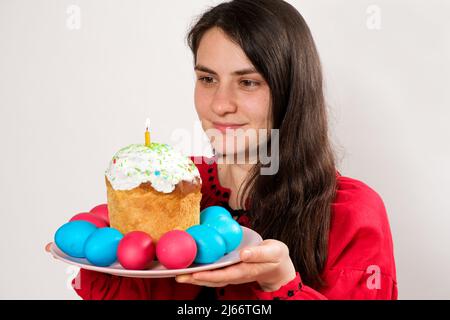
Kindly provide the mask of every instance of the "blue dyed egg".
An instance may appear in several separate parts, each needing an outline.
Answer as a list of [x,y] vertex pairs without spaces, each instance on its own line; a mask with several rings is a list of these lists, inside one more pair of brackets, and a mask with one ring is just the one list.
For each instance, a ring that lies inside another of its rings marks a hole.
[[242,240],[243,236],[243,231],[241,225],[233,219],[224,216],[220,216],[215,219],[209,219],[203,224],[213,228],[221,235],[224,240],[226,244],[226,254],[234,250],[238,247]]
[[97,230],[97,227],[92,223],[85,221],[80,220],[76,221],[69,222],[61,226],[56,232],[54,238],[56,245],[66,254],[73,257],[80,258],[85,258],[84,249],[85,243],[91,234]]
[[220,234],[214,229],[210,227],[203,225],[194,225],[186,230],[194,239],[196,243],[197,247],[197,254],[194,261],[196,263],[206,264],[209,263],[213,263],[222,257],[225,253],[226,249],[226,245],[224,240]]
[[227,217],[232,219],[230,212],[226,209],[220,206],[211,206],[201,211],[200,216],[200,223],[203,224],[208,220],[214,220],[220,217]]
[[114,263],[117,259],[117,251],[119,243],[123,236],[121,232],[113,228],[108,227],[104,228],[98,229],[87,239],[85,246],[85,255],[88,261],[94,265],[102,267],[106,267]]

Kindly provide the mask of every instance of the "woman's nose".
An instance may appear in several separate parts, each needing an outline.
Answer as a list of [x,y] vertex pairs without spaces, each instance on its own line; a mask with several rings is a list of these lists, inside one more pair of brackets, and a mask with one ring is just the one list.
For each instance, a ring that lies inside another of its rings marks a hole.
[[214,113],[221,116],[228,113],[232,113],[236,112],[237,108],[236,102],[233,94],[232,89],[224,85],[220,85],[216,91],[213,99],[211,107]]

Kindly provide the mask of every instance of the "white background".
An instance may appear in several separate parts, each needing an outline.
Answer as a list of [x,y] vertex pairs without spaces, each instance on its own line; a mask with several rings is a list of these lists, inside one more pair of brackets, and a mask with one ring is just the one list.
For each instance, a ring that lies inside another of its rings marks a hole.
[[[191,54],[185,42],[185,34],[194,17],[218,1],[194,0],[159,1],[65,0],[0,0],[0,136],[2,149],[0,159],[0,255],[1,259],[0,298],[19,299],[77,299],[76,294],[66,286],[74,271],[44,252],[44,245],[52,239],[54,231],[73,215],[106,200],[103,173],[114,152],[131,143],[142,142],[145,118],[150,116],[152,140],[170,143],[174,129],[193,131],[197,118],[193,103],[194,77]],[[444,0],[373,0],[300,0],[290,2],[302,13],[312,30],[323,62],[333,138],[339,158],[339,169],[342,174],[364,181],[381,195],[387,208],[394,239],[400,299],[450,299],[450,186],[450,159],[448,123],[450,119],[450,3]],[[81,9],[80,29],[71,29],[67,9],[72,3]],[[381,10],[380,29],[371,29],[371,11],[367,12],[370,4]],[[187,151],[198,153],[198,148]]]

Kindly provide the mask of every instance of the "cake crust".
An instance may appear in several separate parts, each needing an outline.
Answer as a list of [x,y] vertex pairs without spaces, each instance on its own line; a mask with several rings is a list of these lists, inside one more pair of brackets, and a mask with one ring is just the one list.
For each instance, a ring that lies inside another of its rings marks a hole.
[[148,233],[156,243],[162,235],[167,232],[174,229],[183,230],[200,223],[201,181],[197,178],[194,182],[184,181],[180,181],[171,193],[166,193],[160,192],[154,189],[149,182],[143,183],[137,187],[130,190],[114,190],[106,175],[105,177],[110,223],[111,227],[115,228],[124,234],[133,231],[143,231]]

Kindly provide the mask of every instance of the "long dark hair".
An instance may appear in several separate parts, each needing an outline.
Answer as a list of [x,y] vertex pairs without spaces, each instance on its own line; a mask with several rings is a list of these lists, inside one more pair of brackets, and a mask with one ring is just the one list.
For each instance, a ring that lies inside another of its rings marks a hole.
[[263,238],[279,239],[288,246],[291,258],[304,283],[316,288],[324,284],[320,276],[323,270],[327,256],[331,203],[335,197],[336,183],[335,157],[329,140],[326,107],[324,99],[322,74],[320,61],[312,35],[304,19],[296,9],[286,2],[279,0],[235,0],[217,5],[203,13],[189,31],[187,39],[194,56],[194,63],[201,38],[211,27],[217,27],[223,30],[229,38],[240,46],[254,66],[267,82],[271,92],[271,110],[272,128],[279,129],[279,171],[274,175],[260,175],[261,162],[254,166],[246,180],[245,186],[240,201],[244,203],[243,195],[250,194],[249,214],[252,228],[261,234]]

